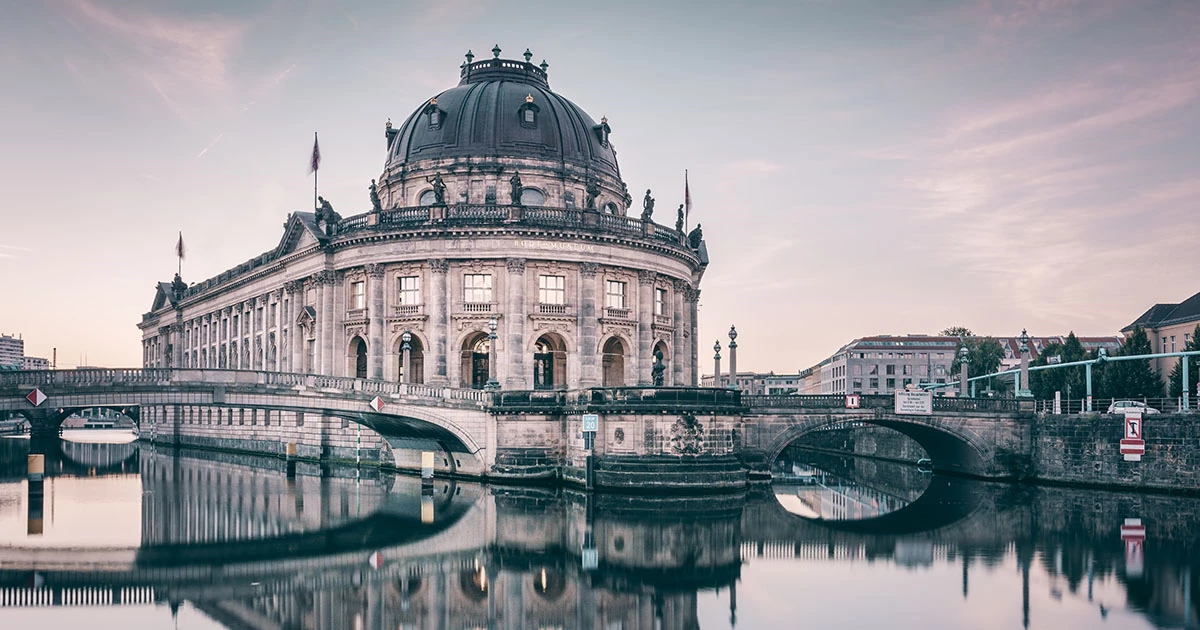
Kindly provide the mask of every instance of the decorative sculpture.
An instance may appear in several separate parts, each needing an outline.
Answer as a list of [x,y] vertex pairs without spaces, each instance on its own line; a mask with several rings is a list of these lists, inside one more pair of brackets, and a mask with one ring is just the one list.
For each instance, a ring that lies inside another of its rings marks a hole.
[[382,210],[380,198],[377,191],[376,181],[373,178],[369,187],[369,195],[372,206],[374,212],[379,212]]
[[698,224],[688,235],[689,246],[693,249],[699,249],[701,243],[703,239],[701,224]]
[[322,221],[329,225],[335,224],[341,220],[341,216],[336,212],[330,203],[322,197],[318,197],[319,205],[316,214],[317,221]]
[[519,172],[514,172],[513,176],[509,179],[510,185],[510,201],[513,206],[521,206],[521,195],[522,183]]
[[655,203],[655,201],[651,195],[651,190],[647,189],[646,193],[643,200],[643,211],[640,219],[644,222],[650,221],[652,216]]
[[665,366],[663,362],[664,358],[661,350],[655,350],[654,355],[654,363],[652,369],[652,379],[654,387],[662,387],[664,384],[664,380]]
[[587,197],[586,198],[586,209],[596,210],[596,200],[601,191],[599,184],[596,180],[593,179],[588,182],[586,186]]
[[175,296],[176,300],[180,299],[186,291],[187,287],[186,283],[182,280],[181,276],[178,272],[174,277],[174,278],[171,284],[172,290]]
[[431,178],[427,176],[426,181],[432,184],[435,199],[435,205],[445,205],[445,194],[446,186],[439,174],[434,174]]
[[680,204],[677,213],[676,227],[676,231],[682,235],[684,226],[684,204]]

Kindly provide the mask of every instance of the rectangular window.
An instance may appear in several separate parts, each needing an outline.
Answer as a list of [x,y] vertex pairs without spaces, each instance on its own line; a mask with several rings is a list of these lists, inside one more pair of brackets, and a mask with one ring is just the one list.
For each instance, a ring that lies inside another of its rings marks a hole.
[[[239,332],[239,315],[234,315],[232,319],[232,324],[233,333],[236,337]],[[1164,339],[1164,347],[1165,345],[1165,337]]]
[[1171,341],[1171,352],[1175,352],[1176,350],[1176,336],[1173,335],[1170,337]]
[[487,186],[485,190],[485,205],[494,205],[496,202],[496,186]]
[[625,295],[626,283],[621,281],[607,280],[606,287],[605,304],[606,308],[610,308],[625,309]]
[[888,375],[894,375],[895,373],[895,365],[889,364],[887,365],[886,366],[885,373]]
[[570,208],[575,208],[576,206],[575,197],[573,191],[564,191],[564,203],[565,207]]
[[565,304],[565,276],[551,275],[539,275],[539,302],[543,304],[553,304],[558,305]]
[[906,364],[902,366],[902,374],[905,375],[911,375],[912,373],[912,366]]
[[886,388],[890,390],[894,390],[895,388],[895,379],[893,378],[887,378],[886,381]]
[[872,365],[870,365],[869,368],[868,375],[878,375],[879,371],[879,366],[876,364]]
[[278,302],[274,303],[271,303],[269,309],[269,318],[268,327],[273,327],[276,325],[278,312]]
[[662,288],[655,288],[655,294],[654,313],[655,315],[664,316],[667,314],[667,290]]
[[365,309],[365,281],[355,281],[350,284],[350,310],[356,310]]
[[856,376],[861,376],[862,374],[862,365],[860,364],[855,364],[853,370],[853,374]]
[[492,276],[489,274],[464,274],[464,301],[468,303],[490,303],[492,300]]
[[855,379],[852,381],[854,392],[861,392],[862,388],[862,379]]
[[1162,343],[1161,348],[1161,352],[1166,352],[1167,344],[1167,337],[1163,335],[1161,342]]
[[924,365],[918,365],[917,368],[917,376],[928,377],[928,366]]
[[902,382],[903,385],[906,390],[911,383],[912,385],[912,379],[910,378],[904,378]]
[[421,304],[420,287],[420,276],[404,276],[398,278],[398,303],[408,305],[417,304]]
[[871,389],[876,390],[879,388],[879,378],[869,378],[869,384]]

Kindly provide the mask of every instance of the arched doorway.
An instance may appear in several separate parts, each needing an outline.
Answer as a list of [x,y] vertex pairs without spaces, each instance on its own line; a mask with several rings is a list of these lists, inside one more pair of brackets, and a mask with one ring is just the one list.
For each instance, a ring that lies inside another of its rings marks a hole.
[[603,387],[617,387],[625,385],[625,346],[619,337],[612,337],[604,343],[602,354],[602,367]]
[[398,341],[396,346],[397,368],[397,381],[415,384],[424,384],[423,346],[419,338],[412,334],[409,343],[410,363],[411,375],[404,375],[403,340]]
[[352,362],[354,378],[367,378],[367,368],[368,364],[367,345],[365,341],[360,337],[356,337],[351,341],[349,358]]
[[486,333],[479,332],[465,339],[462,349],[461,370],[461,386],[465,388],[483,389],[488,381],[490,344]]
[[[659,341],[654,347],[651,357],[651,371],[652,383],[658,386],[663,386],[670,385],[670,368],[669,364],[670,352],[665,342]],[[660,358],[661,355],[661,367],[659,367]]]
[[548,333],[538,338],[534,348],[534,389],[566,389],[566,344],[558,334]]

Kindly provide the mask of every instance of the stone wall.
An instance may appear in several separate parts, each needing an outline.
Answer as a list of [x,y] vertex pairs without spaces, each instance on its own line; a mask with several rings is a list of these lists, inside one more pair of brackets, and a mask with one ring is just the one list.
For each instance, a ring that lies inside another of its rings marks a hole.
[[1125,462],[1119,450],[1119,442],[1124,432],[1124,417],[1103,414],[1089,415],[1047,415],[1038,418],[1034,430],[1033,475],[1040,480],[1127,488],[1200,491],[1200,415],[1155,414],[1145,417],[1145,453],[1140,462]]

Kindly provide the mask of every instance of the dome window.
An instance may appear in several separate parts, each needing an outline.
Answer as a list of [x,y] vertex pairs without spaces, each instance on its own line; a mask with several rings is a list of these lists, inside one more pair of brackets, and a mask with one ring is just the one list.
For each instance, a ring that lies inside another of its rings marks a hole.
[[436,200],[436,195],[432,189],[428,189],[421,193],[419,197],[418,204],[420,206],[431,206],[435,204]]
[[521,191],[520,200],[522,206],[530,206],[537,207],[544,206],[546,201],[546,197],[540,190],[533,188],[523,188]]
[[615,203],[609,202],[604,205],[603,209],[605,213],[611,214],[615,215],[620,214],[617,206]]
[[532,94],[526,96],[526,101],[520,108],[518,113],[520,125],[525,128],[537,128],[537,119],[539,108],[534,104]]
[[440,129],[444,120],[444,112],[438,107],[438,103],[436,98],[430,100],[423,112],[428,118],[429,129]]

